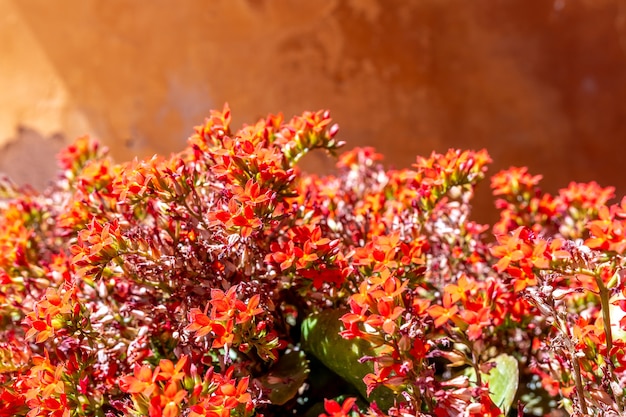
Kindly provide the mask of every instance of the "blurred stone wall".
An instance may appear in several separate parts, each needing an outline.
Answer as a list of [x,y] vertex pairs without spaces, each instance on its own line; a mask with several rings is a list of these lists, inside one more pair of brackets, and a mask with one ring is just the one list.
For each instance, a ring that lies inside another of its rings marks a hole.
[[[491,173],[511,165],[526,165],[544,176],[545,189],[554,191],[570,182],[595,180],[604,185],[616,185],[619,194],[626,194],[626,175],[621,174],[626,146],[626,7],[624,0],[472,0],[187,0],[183,1],[73,0],[50,2],[36,0],[0,0],[0,157],[0,171],[6,171],[17,180],[41,187],[55,175],[54,155],[60,147],[87,132],[109,146],[116,161],[177,151],[210,109],[231,103],[235,126],[253,122],[265,114],[282,111],[287,117],[305,110],[330,109],[349,147],[374,145],[394,167],[410,166],[416,155],[453,148],[487,148],[494,159]],[[304,161],[305,169],[328,172],[334,163],[320,153]],[[484,219],[491,206],[487,183],[483,184],[477,218]]]

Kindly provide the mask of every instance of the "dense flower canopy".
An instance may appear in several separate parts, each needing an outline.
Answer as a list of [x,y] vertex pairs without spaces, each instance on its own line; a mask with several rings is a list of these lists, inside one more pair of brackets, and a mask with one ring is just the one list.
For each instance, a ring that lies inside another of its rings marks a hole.
[[[103,147],[89,137],[80,138],[59,155],[60,175],[43,193],[0,181],[0,416],[13,416],[265,416],[297,414],[335,416],[497,416],[510,411],[541,416],[558,407],[574,415],[617,415],[625,411],[626,361],[624,274],[626,243],[626,201],[611,205],[614,189],[573,182],[553,196],[539,189],[540,178],[521,166],[497,173],[490,179],[501,219],[491,228],[471,221],[471,200],[491,161],[486,151],[451,151],[418,158],[410,169],[386,170],[381,155],[370,148],[357,148],[338,156],[336,176],[301,175],[296,162],[316,148],[334,154],[342,146],[327,111],[307,112],[290,120],[273,115],[233,132],[227,106],[196,128],[183,152],[115,165]],[[319,383],[324,377],[317,368],[335,372],[345,380],[333,394]],[[319,317],[311,332],[301,330]],[[327,344],[346,347],[328,352]]]

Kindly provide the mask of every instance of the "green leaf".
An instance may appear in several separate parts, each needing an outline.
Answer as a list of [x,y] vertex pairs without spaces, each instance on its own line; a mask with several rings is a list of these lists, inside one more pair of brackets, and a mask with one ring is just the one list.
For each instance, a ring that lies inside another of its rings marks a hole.
[[272,403],[278,405],[283,405],[296,396],[299,389],[305,381],[309,372],[308,362],[306,355],[303,351],[290,351],[280,357],[279,361],[271,367],[268,373],[259,378],[262,385],[269,390],[269,398]]
[[[506,354],[501,354],[486,363],[495,362],[495,366],[487,373],[481,372],[481,379],[487,383],[489,387],[489,395],[491,399],[500,409],[504,415],[508,414],[518,389],[519,379],[519,366],[517,361],[513,356]],[[466,372],[471,381],[476,381],[474,368],[469,367]]]
[[359,359],[364,356],[377,356],[374,347],[368,342],[362,339],[347,340],[338,334],[344,327],[339,319],[348,311],[341,309],[330,309],[312,315],[306,318],[302,325],[302,346],[305,351],[312,354],[331,370],[358,389],[362,396],[370,401],[375,401],[380,408],[385,410],[393,405],[394,395],[391,390],[383,386],[377,387],[368,398],[367,391],[363,378],[367,373],[373,373],[373,365],[371,361],[360,363]]
[[501,354],[492,360],[497,364],[488,374],[483,374],[482,377],[489,385],[490,396],[493,402],[507,415],[517,392],[519,381],[519,367],[518,362],[513,356],[506,354]]

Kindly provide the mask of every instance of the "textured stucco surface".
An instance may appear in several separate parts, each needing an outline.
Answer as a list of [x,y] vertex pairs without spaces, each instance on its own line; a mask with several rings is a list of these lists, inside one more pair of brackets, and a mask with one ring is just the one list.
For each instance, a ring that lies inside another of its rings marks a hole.
[[[0,0],[0,144],[0,168],[19,180],[42,186],[54,174],[54,152],[77,136],[88,133],[107,144],[118,161],[179,150],[195,124],[199,124],[210,109],[229,101],[236,126],[278,110],[289,116],[307,110],[329,108],[349,146],[375,145],[393,166],[409,166],[416,156],[453,147],[488,149],[495,161],[491,173],[510,165],[528,165],[533,172],[544,174],[547,189],[553,191],[573,180],[616,185],[620,194],[626,193],[626,177],[622,172],[626,147],[626,3],[617,0],[539,1],[515,0],[317,0],[194,0],[180,1],[66,0],[60,3],[34,0]],[[305,169],[329,171],[334,162],[319,154],[305,161]],[[488,210],[489,203],[479,205],[478,212]]]

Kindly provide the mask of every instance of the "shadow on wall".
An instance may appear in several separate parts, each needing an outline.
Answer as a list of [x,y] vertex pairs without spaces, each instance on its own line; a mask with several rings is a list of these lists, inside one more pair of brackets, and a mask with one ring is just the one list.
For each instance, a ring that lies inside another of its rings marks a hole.
[[54,134],[46,137],[36,130],[25,126],[19,126],[14,137],[0,149],[0,166],[3,172],[13,180],[21,184],[28,184],[41,191],[58,176],[59,170],[56,158],[57,153],[65,146],[66,140],[62,134]]

